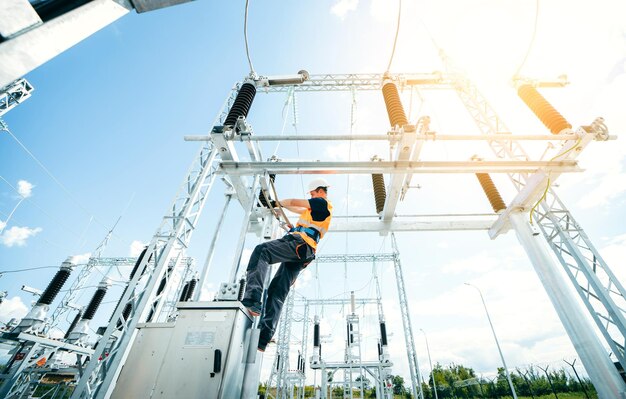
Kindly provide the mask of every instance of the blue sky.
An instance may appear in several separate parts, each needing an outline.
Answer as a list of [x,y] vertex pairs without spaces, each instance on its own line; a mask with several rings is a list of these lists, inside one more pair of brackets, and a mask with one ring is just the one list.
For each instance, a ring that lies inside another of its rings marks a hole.
[[[7,225],[37,232],[23,241],[10,241],[5,231],[0,244],[0,270],[59,265],[67,256],[91,253],[121,214],[122,218],[104,256],[128,256],[133,241],[149,242],[197,150],[197,144],[182,141],[184,135],[206,133],[233,83],[249,74],[243,40],[243,2],[195,2],[141,15],[131,13],[25,76],[36,89],[30,99],[4,116],[13,134],[48,168],[65,189],[55,182],[6,134],[0,135],[0,175],[15,187],[21,179],[33,185],[30,198],[22,202]],[[482,288],[510,367],[553,362],[575,354],[539,282],[512,232],[491,242],[485,233],[400,233],[398,239],[404,267],[421,369],[426,370],[427,360],[419,327],[428,332],[433,362],[467,364],[482,373],[493,372],[500,363],[477,294],[462,283],[469,280]],[[458,1],[403,1],[403,18],[392,72],[430,72],[443,69],[429,35],[471,76],[515,134],[548,133],[514,93],[509,81],[527,51],[534,24],[535,2]],[[264,75],[289,74],[304,68],[311,73],[385,72],[395,31],[396,5],[381,0],[308,2],[251,2],[248,32],[252,59],[257,72]],[[562,2],[540,3],[537,37],[521,73],[535,78],[553,78],[565,72],[572,83],[567,88],[546,90],[544,95],[577,127],[604,115],[612,134],[620,135],[626,128],[623,106],[626,92],[626,25],[620,18],[625,8],[619,1],[601,1],[591,5]],[[592,143],[580,159],[585,173],[561,178],[559,194],[616,272],[623,279],[623,257],[626,253],[624,145],[621,139],[608,143]],[[470,212],[489,212],[489,207],[473,176],[418,176],[413,182],[423,188],[411,191],[398,210],[403,214]],[[302,133],[349,132],[351,97],[344,92],[299,96],[298,131]],[[312,269],[303,274],[297,290],[308,297],[343,296],[347,289],[372,297],[371,265],[349,265],[346,280],[343,265],[320,265],[319,274]],[[435,130],[443,134],[476,133],[454,94],[430,93],[403,93],[403,100],[412,121],[429,114]],[[331,195],[337,215],[374,214],[369,176],[331,176]],[[0,276],[0,289],[8,291],[8,301],[0,307],[0,321],[22,314],[33,298],[19,290],[22,284],[43,289],[56,270],[52,268]],[[407,375],[400,321],[390,265],[379,265],[396,372]],[[385,146],[343,144],[330,146],[300,145],[302,159],[365,160],[375,154],[389,158]],[[258,134],[279,134],[282,124],[284,96],[259,94],[248,118]],[[374,234],[329,234],[321,251],[326,253],[390,251],[389,240]],[[356,133],[384,133],[388,124],[381,93],[365,93],[358,96]],[[202,265],[210,235],[223,203],[222,186],[213,191],[189,252]],[[232,260],[233,239],[223,239],[210,276],[213,288],[226,279]],[[423,149],[423,160],[468,159],[470,149],[439,142]],[[327,333],[336,327],[328,355],[342,356],[342,314],[338,309],[324,313]],[[0,220],[5,219],[21,198],[4,182],[0,182]],[[279,177],[277,187],[282,198],[302,196],[299,177]],[[367,357],[375,353],[375,308],[362,310],[366,317]],[[240,229],[241,210],[232,205],[223,237],[235,237]],[[294,143],[282,143],[277,154],[284,159],[297,159]],[[494,176],[506,201],[515,195],[506,178]],[[264,156],[273,154],[273,144],[264,145]],[[487,157],[491,155],[484,145],[475,150]],[[245,246],[249,251],[257,241],[251,237]],[[295,132],[288,119],[286,135]]]

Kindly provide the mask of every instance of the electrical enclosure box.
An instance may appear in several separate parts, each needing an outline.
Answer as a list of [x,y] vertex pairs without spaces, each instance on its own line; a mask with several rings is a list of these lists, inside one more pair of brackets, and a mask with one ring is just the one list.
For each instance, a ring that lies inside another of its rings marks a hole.
[[178,302],[179,318],[173,323],[146,323],[138,325],[137,336],[118,379],[112,395],[112,399],[139,398],[221,398],[225,399],[240,398],[250,333],[252,322],[240,302]]

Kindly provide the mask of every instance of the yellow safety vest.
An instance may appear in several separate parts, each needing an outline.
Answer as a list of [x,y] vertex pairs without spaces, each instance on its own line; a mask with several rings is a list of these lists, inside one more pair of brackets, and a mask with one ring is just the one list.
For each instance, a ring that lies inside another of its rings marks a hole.
[[328,230],[332,216],[332,204],[326,199],[329,213],[330,213],[328,217],[322,221],[316,221],[312,219],[311,209],[307,208],[301,215],[296,225],[296,229],[300,227],[314,230],[320,235],[317,241],[312,237],[304,231],[294,231],[293,234],[299,234],[304,240],[304,241],[314,249],[317,247],[317,243],[325,234]]

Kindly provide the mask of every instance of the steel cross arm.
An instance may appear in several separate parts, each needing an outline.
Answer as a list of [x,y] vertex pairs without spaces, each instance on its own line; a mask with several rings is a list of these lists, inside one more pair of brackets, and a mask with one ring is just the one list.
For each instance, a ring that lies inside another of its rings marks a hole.
[[245,162],[221,161],[220,168],[223,173],[235,176],[269,173],[276,174],[364,174],[381,173],[385,174],[400,173],[424,173],[428,174],[443,173],[533,173],[543,169],[549,172],[578,172],[582,171],[575,160],[565,160],[561,161],[415,161],[398,161],[394,162],[388,161],[361,161],[351,162],[329,161],[307,161],[261,162]]
[[88,356],[92,355],[94,351],[93,349],[80,346],[56,340],[47,338],[25,333],[20,333],[16,339],[20,341],[28,341],[36,343],[44,347],[49,348],[56,350],[60,349],[68,352],[80,354]]
[[30,97],[34,88],[26,79],[22,78],[16,80],[3,88],[0,88],[0,117],[16,106]]
[[[419,160],[420,154],[425,140],[417,139],[416,128],[423,134],[428,130],[429,124],[429,118],[420,118],[417,127],[410,128],[406,126],[400,129],[400,140],[397,145],[394,161],[398,162],[407,161],[415,162]],[[382,213],[382,221],[389,222],[394,218],[397,205],[401,197],[401,193],[409,186],[413,175],[411,172],[406,174],[391,174],[391,180],[389,183]]]
[[318,363],[314,364],[310,364],[311,369],[344,369],[357,368],[361,367],[365,369],[368,368],[380,368],[392,367],[394,363],[388,362],[364,361],[363,362],[355,363],[328,362]]
[[[343,305],[351,303],[351,299],[308,299],[298,299],[296,302],[308,305]],[[359,299],[355,297],[355,303],[362,305],[373,304],[377,304],[377,299],[365,298]]]
[[[308,79],[301,84],[291,85],[279,85],[275,86],[259,87],[259,90],[263,90],[269,93],[276,92],[287,92],[292,89],[297,92],[311,91],[315,92],[326,91],[348,91],[355,90],[359,91],[372,90],[381,90],[384,74],[376,73],[370,74],[324,74],[310,75]],[[396,83],[401,90],[407,87],[419,86],[421,88],[430,88],[434,89],[439,88],[451,87],[454,80],[451,75],[435,72],[436,73],[406,74],[394,74],[388,77]]]
[[392,253],[381,253],[379,254],[339,254],[321,255],[316,257],[315,261],[319,263],[345,263],[366,262],[370,263],[377,262],[393,261],[395,255]]
[[465,231],[488,230],[492,227],[496,219],[496,214],[494,217],[475,220],[443,220],[435,218],[431,219],[410,221],[403,221],[395,220],[387,222],[378,220],[376,221],[367,221],[333,220],[329,233],[350,232],[374,232],[383,233],[393,231]]
[[[388,134],[343,134],[339,133],[335,134],[314,134],[282,135],[278,134],[254,135],[238,135],[231,139],[235,141],[269,142],[274,141],[383,141],[398,142],[399,136],[390,133]],[[493,141],[494,138],[483,135],[461,134],[438,134],[435,132],[425,132],[427,133],[415,135],[417,140],[434,141],[474,141],[478,140],[487,141]],[[551,135],[539,134],[506,134],[502,133],[500,138],[494,140],[546,141],[560,141],[575,140],[579,137],[573,134]],[[184,136],[184,141],[207,141],[211,140],[211,136],[207,135],[188,135]],[[612,135],[607,138],[614,141],[618,136]]]

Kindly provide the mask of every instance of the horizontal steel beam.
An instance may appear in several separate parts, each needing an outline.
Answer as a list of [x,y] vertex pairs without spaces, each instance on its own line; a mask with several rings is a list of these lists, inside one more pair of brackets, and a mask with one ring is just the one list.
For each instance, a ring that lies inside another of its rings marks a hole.
[[[258,142],[271,141],[399,141],[399,135],[385,134],[308,134],[286,135],[275,134],[259,136],[245,135],[236,137],[233,141],[254,141]],[[566,134],[562,135],[528,134],[523,135],[503,134],[497,136],[458,134],[437,134],[433,132],[433,134],[424,134],[416,135],[416,140],[433,141],[513,141],[517,140],[524,141],[559,141],[576,140],[577,136],[573,134]],[[186,135],[183,140],[192,142],[197,141],[208,141],[212,139],[209,135]],[[612,141],[618,137],[613,135],[608,138]]]
[[[296,302],[300,304],[313,305],[345,305],[351,303],[351,299],[306,299],[296,300]],[[379,300],[375,299],[355,299],[355,303],[360,305],[373,304],[377,304]]]
[[337,161],[296,161],[274,162],[245,162],[221,161],[220,170],[224,173],[231,175],[250,175],[267,173],[276,174],[339,174],[408,173],[434,174],[447,173],[534,173],[542,170],[561,173],[568,172],[578,172],[582,171],[575,160],[564,160],[560,161],[416,161],[398,161],[394,162],[384,161],[345,162]]
[[380,233],[391,232],[414,231],[466,231],[489,230],[497,218],[495,214],[494,217],[480,220],[442,220],[438,219],[414,221],[400,221],[394,220],[389,222],[379,221],[361,221],[339,220],[333,220],[329,233],[350,232],[375,232]]
[[380,254],[337,254],[321,255],[316,257],[316,262],[321,263],[342,263],[349,262],[347,263],[364,262],[371,263],[381,261],[393,261],[395,256],[393,253],[382,253]]

